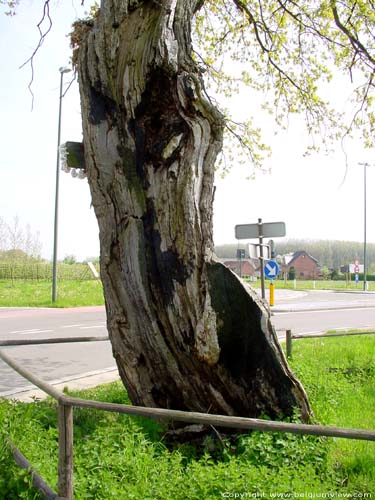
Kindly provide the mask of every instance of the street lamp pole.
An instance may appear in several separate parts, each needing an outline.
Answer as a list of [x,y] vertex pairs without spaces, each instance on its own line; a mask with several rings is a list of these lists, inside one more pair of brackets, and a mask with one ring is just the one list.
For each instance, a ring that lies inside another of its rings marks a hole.
[[59,193],[60,153],[61,127],[62,100],[63,96],[63,74],[72,71],[68,68],[64,67],[59,68],[60,76],[59,106],[58,125],[57,153],[56,170],[55,197],[54,231],[53,254],[53,262],[52,285],[52,302],[55,302],[57,297],[57,256],[58,234],[58,215],[59,197]]
[[364,248],[363,252],[364,256],[364,273],[363,288],[365,292],[367,289],[367,167],[370,166],[367,162],[363,162],[358,165],[362,165],[364,169],[363,173],[364,185]]
[[367,289],[367,184],[366,180],[367,172],[367,168],[368,164],[367,163],[363,163],[364,169],[364,273],[363,288],[365,292]]

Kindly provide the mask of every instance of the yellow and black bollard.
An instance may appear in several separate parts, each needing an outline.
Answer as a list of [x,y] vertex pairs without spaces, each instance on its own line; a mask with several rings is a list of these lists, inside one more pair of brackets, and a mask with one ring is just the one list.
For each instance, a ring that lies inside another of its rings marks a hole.
[[274,285],[273,281],[271,281],[269,287],[269,302],[270,306],[274,306]]

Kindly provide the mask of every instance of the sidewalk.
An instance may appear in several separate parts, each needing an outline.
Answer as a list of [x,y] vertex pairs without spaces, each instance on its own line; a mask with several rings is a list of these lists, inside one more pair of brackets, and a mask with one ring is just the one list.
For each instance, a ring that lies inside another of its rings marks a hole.
[[[116,381],[120,379],[117,368],[114,369],[104,370],[96,372],[90,372],[72,377],[62,380],[58,380],[50,382],[49,383],[61,391],[66,387],[70,390],[81,390]],[[45,399],[47,396],[44,392],[36,388],[26,390],[22,389],[9,391],[8,393],[3,393],[0,397],[25,402],[32,402],[36,399],[41,400]]]

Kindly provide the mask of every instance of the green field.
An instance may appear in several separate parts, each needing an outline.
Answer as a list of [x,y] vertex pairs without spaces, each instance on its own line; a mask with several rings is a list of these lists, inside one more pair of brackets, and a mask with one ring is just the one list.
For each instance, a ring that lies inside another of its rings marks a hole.
[[[0,280],[0,307],[72,307],[98,305],[104,304],[104,300],[101,282],[99,280],[87,279],[81,280],[71,278],[58,280],[57,292],[57,300],[54,304],[51,299],[52,291],[52,285],[51,280],[36,280],[28,279]],[[297,281],[297,290],[325,289],[342,290],[356,290],[361,291],[362,282],[357,286],[353,283],[348,287],[344,281],[315,281],[315,287],[312,281]],[[289,281],[277,280],[275,283],[275,289],[294,289],[294,281]],[[251,282],[251,287],[260,288],[260,279],[256,282]],[[375,282],[369,282],[369,290],[375,290]],[[266,288],[269,288],[269,281],[266,279]]]
[[12,281],[6,280],[0,280],[0,307],[71,307],[101,305],[104,303],[102,284],[99,280],[88,280],[84,281],[72,280],[58,281],[57,288],[57,298],[56,302],[52,303],[52,283],[50,280],[40,281],[28,281],[18,280]]
[[[165,430],[161,424],[154,421],[92,410],[75,410],[75,499],[128,500],[209,500],[225,498],[369,498],[375,498],[375,442],[370,442],[275,433],[254,432],[230,438],[213,431],[199,447],[189,444],[168,446]],[[375,336],[299,340],[294,342],[292,366],[302,381],[309,396],[317,423],[347,427],[373,429],[375,409]],[[52,487],[56,490],[57,443],[56,403],[48,400],[32,404],[3,401],[0,405],[0,427],[3,434],[8,434]],[[0,434],[0,500],[27,499],[39,499],[30,488],[26,475],[14,466],[5,445],[5,441]],[[80,397],[115,402],[129,402],[120,382],[79,393]]]
[[[357,285],[354,281],[347,282],[343,280],[342,281],[338,280],[295,280],[288,280],[286,281],[281,279],[279,280],[274,280],[274,284],[276,289],[316,290],[352,290],[363,291],[363,282],[360,281]],[[370,291],[375,291],[375,281],[367,281],[367,289]],[[255,288],[260,288],[261,284],[260,279],[255,282],[248,282]],[[266,288],[269,288],[270,280],[265,279],[265,284]]]

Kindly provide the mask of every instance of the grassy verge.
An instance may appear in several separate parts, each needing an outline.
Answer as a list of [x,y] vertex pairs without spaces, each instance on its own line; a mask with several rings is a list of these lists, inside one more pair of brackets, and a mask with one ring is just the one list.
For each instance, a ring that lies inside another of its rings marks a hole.
[[51,281],[24,281],[20,280],[12,282],[10,281],[0,281],[0,307],[70,307],[100,305],[104,304],[103,292],[101,282],[92,280],[82,281],[62,281],[58,283],[57,290],[57,301],[53,303],[51,298],[52,290],[52,286]]
[[[300,340],[293,343],[293,359],[290,363],[297,375],[303,382],[311,401],[313,410],[319,421],[325,424],[356,428],[375,429],[374,421],[375,407],[375,336],[365,336],[353,337],[324,338]],[[343,473],[349,484],[360,485],[370,485],[375,491],[375,443],[345,440],[336,440],[331,447],[331,451],[329,456],[332,468],[339,468]]]
[[[334,498],[344,494],[359,498],[375,498],[375,443],[336,439],[253,432],[233,439],[218,440],[214,432],[199,450],[191,445],[166,447],[163,427],[155,421],[96,411],[75,409],[75,499],[129,500],[205,500],[225,498],[276,498],[316,498],[324,494]],[[374,428],[375,400],[375,339],[371,337],[296,340],[292,366],[303,382],[309,395],[316,419],[321,423],[349,427]],[[5,401],[0,404],[0,427],[4,433],[8,433],[52,487],[56,489],[57,444],[56,404],[49,400],[31,405]],[[15,467],[0,436],[0,500],[25,499],[37,499],[23,473]],[[120,383],[114,383],[79,393],[80,397],[116,402],[128,402],[126,394]]]
[[[52,285],[50,280],[40,281],[14,280],[0,280],[0,307],[76,307],[81,306],[104,305],[104,300],[101,282],[92,280],[62,280],[58,282],[58,288],[57,301],[53,304],[51,299]],[[315,289],[350,290],[356,290],[361,291],[361,283],[356,287],[354,283],[347,287],[345,282],[333,281],[315,281]],[[277,289],[294,289],[294,285],[293,281],[284,282],[283,280],[278,280],[274,283]],[[297,281],[297,290],[310,290],[314,288],[313,281]],[[256,282],[252,282],[251,285],[256,288],[260,288],[260,280]],[[266,287],[268,288],[270,282],[266,279]]]
[[[314,290],[321,290],[356,291],[363,291],[363,282],[359,282],[357,286],[354,281],[347,283],[345,281],[327,280],[296,280],[296,285],[294,285],[294,280],[285,281],[281,279],[274,282],[275,287],[279,289]],[[251,286],[260,289],[261,283],[259,279],[255,282],[250,282]],[[367,282],[369,291],[375,291],[375,282]],[[265,280],[266,288],[269,288],[270,280]]]

